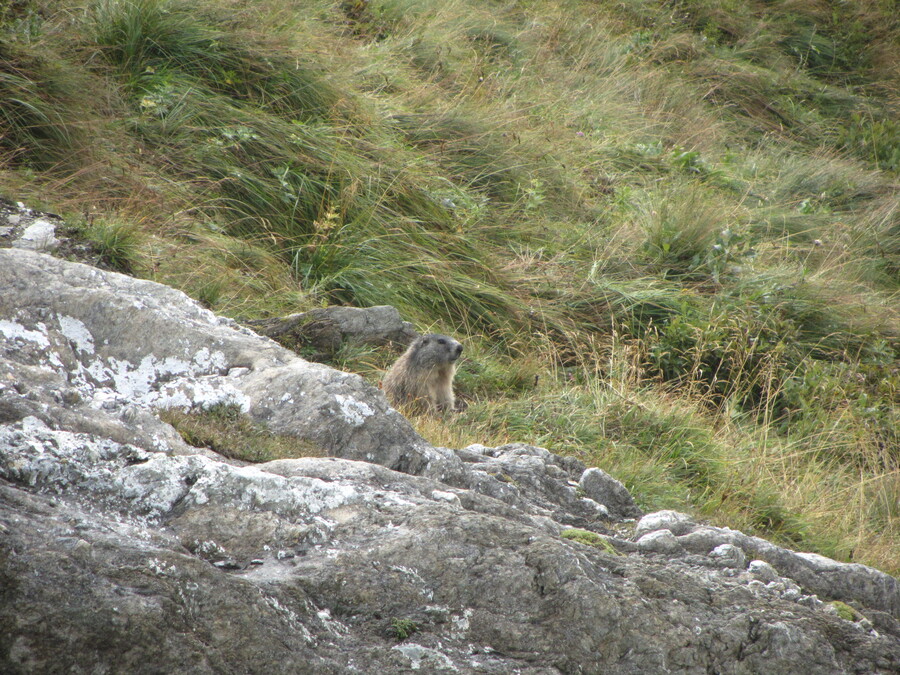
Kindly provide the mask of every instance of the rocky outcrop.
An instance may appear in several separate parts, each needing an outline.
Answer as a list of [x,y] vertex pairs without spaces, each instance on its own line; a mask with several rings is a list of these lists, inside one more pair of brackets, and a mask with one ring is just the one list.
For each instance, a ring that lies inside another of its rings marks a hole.
[[418,334],[410,323],[402,320],[397,309],[390,306],[378,306],[366,308],[331,306],[282,317],[248,321],[247,325],[260,334],[270,337],[287,347],[306,354],[314,360],[326,360],[332,358],[344,344],[368,344],[381,345],[389,343],[408,345]]
[[[268,339],[212,314],[172,289],[20,248],[0,252],[0,672],[523,673],[890,673],[900,671],[900,590],[895,579],[876,570],[786,550],[727,528],[710,528],[674,511],[642,515],[623,485],[602,471],[525,444],[455,450],[431,447],[361,378],[305,361]],[[272,429],[306,438],[333,455],[245,466],[188,446],[154,414],[159,408],[204,406],[232,402]],[[842,619],[828,600],[850,603],[861,619]]]

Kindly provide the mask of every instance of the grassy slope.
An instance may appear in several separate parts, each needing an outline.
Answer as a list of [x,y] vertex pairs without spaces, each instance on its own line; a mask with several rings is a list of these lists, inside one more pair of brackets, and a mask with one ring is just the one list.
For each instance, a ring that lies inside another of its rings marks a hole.
[[[900,229],[897,182],[900,156],[897,2],[663,0],[488,2],[465,0],[238,1],[208,3],[14,1],[0,15],[0,194],[66,215],[120,268],[179,287],[221,313],[244,319],[291,312],[325,303],[394,304],[421,328],[455,333],[470,347],[457,383],[470,408],[454,420],[418,419],[420,431],[436,443],[528,441],[578,456],[622,478],[646,509],[678,508],[803,549],[900,572],[900,440],[898,436]],[[341,355],[339,365],[376,380],[391,353],[354,349]]]

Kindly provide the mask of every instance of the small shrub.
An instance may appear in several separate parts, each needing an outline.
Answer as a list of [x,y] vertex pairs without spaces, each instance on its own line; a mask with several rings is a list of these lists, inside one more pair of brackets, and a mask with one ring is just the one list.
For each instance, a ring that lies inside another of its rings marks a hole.
[[862,615],[849,605],[841,601],[834,601],[827,603],[833,607],[834,607],[839,617],[847,621],[855,622],[863,618]]
[[702,189],[696,186],[680,183],[674,186],[652,193],[639,214],[640,222],[646,237],[641,251],[646,259],[666,277],[675,277],[687,275],[704,275],[710,272],[707,266],[710,261],[716,262],[715,273],[719,274],[723,267],[715,256],[715,245],[722,249],[722,240],[727,238],[729,245],[733,244],[727,214],[723,213],[721,205]]
[[849,121],[839,132],[839,141],[844,147],[870,163],[878,169],[889,171],[900,171],[900,122],[893,119],[878,119],[858,113],[854,113]]
[[264,45],[226,28],[227,20],[223,17],[201,12],[188,4],[167,0],[103,0],[94,6],[92,18],[94,38],[107,60],[119,66],[136,83],[147,73],[177,70],[193,77],[213,91],[251,101],[261,106],[302,119],[323,117],[338,99],[331,87],[316,73],[296,59],[285,60],[275,49],[267,50]]
[[392,622],[390,629],[391,636],[399,641],[405,640],[420,629],[415,622],[409,619],[403,619],[395,618]]
[[602,549],[607,553],[614,555],[619,555],[619,553],[608,539],[596,533],[576,528],[563,530],[560,534],[561,537],[587,545]]

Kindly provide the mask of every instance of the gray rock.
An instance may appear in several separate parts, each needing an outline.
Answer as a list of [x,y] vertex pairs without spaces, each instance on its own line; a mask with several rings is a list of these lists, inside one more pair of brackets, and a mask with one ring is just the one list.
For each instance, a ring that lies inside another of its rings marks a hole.
[[[217,403],[235,403],[274,429],[306,438],[332,454],[374,462],[413,473],[429,473],[449,479],[460,472],[461,463],[452,452],[432,449],[418,436],[404,418],[392,410],[382,395],[359,377],[304,361],[288,350],[200,307],[184,294],[161,285],[23,250],[0,249],[0,287],[15,291],[0,295],[0,375],[5,371],[11,381],[40,382],[30,399],[8,389],[0,392],[0,409],[13,418],[31,414],[49,423],[78,431],[110,433],[117,441],[185,450],[169,429],[150,414],[153,409],[207,407]],[[54,393],[71,390],[81,402],[75,405],[60,403]]]
[[570,526],[591,528],[606,533],[605,523],[613,516],[603,505],[580,495],[576,481],[585,471],[584,464],[574,458],[557,456],[545,449],[521,443],[516,443],[494,448],[474,445],[457,452],[470,472],[466,485],[498,499]]
[[62,224],[62,220],[54,214],[36,212],[26,207],[20,202],[15,204],[0,197],[0,247],[12,247],[38,251],[53,252],[60,248],[61,241],[57,237],[57,225]]
[[[422,671],[491,672],[694,672],[701,666],[724,672],[741,661],[749,672],[839,673],[853,666],[883,673],[900,664],[900,643],[895,636],[855,635],[841,641],[837,617],[767,595],[763,598],[724,576],[674,561],[615,556],[587,547],[574,547],[522,519],[510,518],[501,502],[470,492],[461,506],[433,496],[431,480],[343,459],[281,460],[256,467],[236,467],[204,457],[178,457],[159,452],[139,454],[98,439],[48,428],[30,419],[7,427],[0,490],[0,522],[5,528],[3,578],[14,578],[0,611],[12,647],[3,666],[8,670],[97,669],[139,670],[148,662],[166,672],[188,663],[192,672],[249,671],[352,672],[353,664],[364,664],[367,672],[402,672],[418,664]],[[392,620],[409,618],[418,628],[411,639],[399,644],[389,636]],[[648,536],[675,539],[666,530]]]
[[670,510],[665,510],[645,515],[640,519],[635,528],[634,537],[637,540],[645,534],[651,532],[664,529],[675,535],[684,535],[692,531],[696,528],[696,521],[689,515]]
[[38,251],[52,251],[59,247],[60,242],[55,235],[56,227],[47,219],[40,218],[31,222],[28,226],[23,229],[19,238],[12,242],[12,246],[18,248],[23,248]]
[[746,557],[765,561],[782,576],[792,579],[808,592],[834,599],[859,602],[900,619],[900,582],[892,576],[863,565],[843,563],[815,554],[794,552],[774,545],[767,541],[727,528],[700,526],[688,515],[668,510],[646,515],[637,524],[633,537],[636,541],[649,532],[667,529],[675,534],[680,545],[688,551],[705,553],[722,544],[731,544],[741,549]]
[[593,467],[585,470],[579,480],[579,485],[587,497],[605,506],[608,510],[612,518],[619,520],[630,518],[640,518],[643,514],[635,503],[633,498],[622,483],[599,468]]
[[345,344],[371,344],[380,345],[392,342],[406,346],[418,335],[410,323],[402,320],[397,309],[391,306],[377,306],[366,308],[331,306],[278,318],[248,321],[247,325],[259,333],[275,339],[282,344],[298,351],[309,348],[324,358],[330,358]]
[[666,529],[650,531],[637,539],[637,544],[640,551],[652,553],[675,554],[683,552],[683,549],[672,532]]
[[[622,673],[890,673],[900,671],[900,623],[892,619],[899,596],[895,579],[871,569],[796,553],[739,532],[699,525],[685,514],[663,512],[642,517],[633,543],[607,536],[617,551],[569,542],[558,534],[572,525],[605,534],[602,506],[577,488],[585,465],[524,444],[453,450],[428,446],[378,392],[353,375],[308,363],[266,338],[211,314],[172,289],[24,250],[1,249],[0,259],[0,507],[0,672],[289,672],[293,673],[428,672],[549,674],[587,672]],[[336,456],[242,466],[186,445],[153,414],[158,406],[201,406],[223,401],[235,403],[274,429],[308,438]],[[734,549],[700,549],[718,541],[771,565],[778,577],[765,583],[708,561],[738,557]],[[876,632],[835,617],[812,593],[831,598],[841,594],[864,609]],[[391,628],[399,620],[413,622],[416,630],[402,642]]]
[[735,537],[735,533],[727,528],[719,528],[704,526],[696,526],[693,530],[678,537],[679,543],[687,550],[696,553],[703,554],[707,554],[718,547],[725,545],[732,545],[739,539]]
[[752,560],[746,569],[752,578],[765,583],[775,582],[780,578],[776,570],[767,562],[760,560]]
[[731,544],[721,544],[710,551],[709,556],[728,567],[740,569],[744,569],[746,565],[746,557],[741,549]]

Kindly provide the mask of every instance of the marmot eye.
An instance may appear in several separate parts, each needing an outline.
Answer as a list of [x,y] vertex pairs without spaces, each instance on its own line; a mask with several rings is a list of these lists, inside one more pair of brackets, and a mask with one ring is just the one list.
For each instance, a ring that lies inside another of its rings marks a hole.
[[440,338],[439,340],[438,338],[438,343],[442,345],[444,345],[446,344],[446,340],[442,338]]

